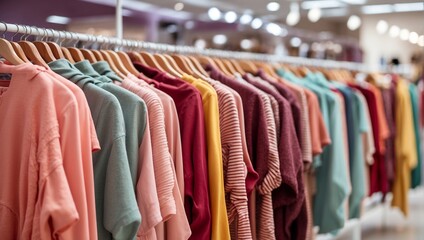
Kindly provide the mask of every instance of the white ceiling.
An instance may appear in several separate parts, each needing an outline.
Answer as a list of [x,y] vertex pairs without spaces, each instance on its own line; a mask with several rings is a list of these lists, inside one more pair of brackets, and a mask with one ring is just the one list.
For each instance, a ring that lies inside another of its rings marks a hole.
[[[184,7],[183,12],[191,13],[195,16],[200,17],[204,16],[210,7],[217,7],[223,12],[232,10],[240,14],[245,12],[249,12],[256,16],[259,16],[274,21],[284,20],[290,10],[290,3],[296,1],[282,0],[273,0],[280,3],[280,10],[273,12],[268,11],[266,8],[267,3],[271,2],[272,0],[182,0],[178,1],[160,0],[132,0],[141,3],[148,3],[163,8],[173,9],[176,2],[180,2],[184,3]],[[366,3],[360,5],[348,4],[345,2],[356,2],[352,0],[340,0],[342,7],[337,8],[325,9],[322,10],[323,18],[330,17],[341,19],[348,18],[351,14],[362,15],[361,7],[368,5],[390,4],[420,2],[419,0],[361,0]],[[300,8],[302,16],[307,14],[307,10]],[[309,0],[305,1],[297,1],[301,4],[304,2],[314,2],[318,0]]]

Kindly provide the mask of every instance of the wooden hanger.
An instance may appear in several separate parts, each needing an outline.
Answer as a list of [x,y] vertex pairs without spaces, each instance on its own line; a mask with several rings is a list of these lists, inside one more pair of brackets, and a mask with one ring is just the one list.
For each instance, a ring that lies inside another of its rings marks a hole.
[[107,51],[105,50],[99,50],[99,52],[106,62],[108,62],[109,65],[114,72],[121,78],[125,78],[127,76],[123,73],[122,73],[120,69],[115,65],[114,61]]
[[165,57],[164,57],[160,54],[155,54],[153,55],[158,64],[162,67],[161,68],[165,70],[165,72],[166,72],[176,77],[180,78],[183,76],[173,68],[172,67],[168,62]]
[[96,61],[105,61],[105,60],[99,50],[97,50],[91,49],[91,51],[96,59]]
[[132,62],[139,62],[145,65],[147,65],[147,64],[139,53],[135,51],[130,51],[132,52],[127,52],[128,55]]
[[154,56],[150,53],[145,51],[141,51],[143,52],[140,52],[141,57],[143,58],[145,63],[149,66],[155,68],[164,72],[166,72],[158,62]]
[[48,68],[48,66],[47,64],[42,57],[34,44],[33,44],[25,39],[18,42],[18,43],[22,48],[25,54],[34,64],[42,66]]
[[46,35],[47,35],[47,31],[46,29],[42,29],[44,30],[44,34],[41,39],[40,41],[34,41],[33,43],[42,57],[46,62],[51,62],[56,60],[56,59],[48,44],[44,41],[43,40]]
[[125,67],[123,63],[120,59],[118,55],[114,51],[110,50],[100,50],[102,56],[109,62],[110,66],[112,62],[120,74],[121,73],[123,77],[121,78],[124,78],[130,73],[128,69]]
[[233,76],[238,72],[231,63],[228,59],[221,59],[221,60],[227,69]]
[[198,70],[198,72],[202,74],[203,76],[208,77],[209,75],[204,69],[200,63],[195,57],[191,56],[187,56],[187,59],[192,62],[194,67]]
[[171,56],[172,58],[176,63],[179,68],[185,73],[193,76],[195,75],[193,70],[182,57],[181,55],[176,54],[172,54]]
[[167,60],[170,63],[171,67],[172,67],[178,72],[183,75],[183,74],[187,74],[187,72],[183,71],[177,63],[170,55],[166,54],[162,54]]
[[230,63],[232,64],[234,68],[239,74],[244,75],[245,73],[245,72],[241,67],[238,62],[233,59],[229,59]]
[[211,57],[201,55],[197,55],[193,58],[196,58],[200,64],[204,67],[207,65],[211,65],[215,67],[217,67],[216,63],[210,58]]
[[275,72],[273,68],[267,63],[263,62],[257,62],[258,66],[260,66],[260,68],[262,68],[265,72],[266,73],[270,76],[274,78],[278,78],[279,77]]
[[229,76],[233,76],[233,74],[227,69],[225,65],[221,60],[222,59],[216,58],[212,58],[212,59],[216,64],[218,67],[225,75]]
[[[94,54],[90,49],[86,49],[85,50],[84,45],[80,50],[84,58],[90,62],[90,63],[94,63],[97,62],[96,56]],[[91,35],[88,36],[90,42],[91,41],[96,39],[92,39]]]
[[13,64],[13,65],[17,65],[25,63],[16,53],[11,43],[3,38],[0,38],[0,55],[4,58],[9,62]]
[[238,60],[238,62],[240,66],[245,72],[254,74],[257,73],[258,69],[257,68],[251,61],[245,60]]
[[65,58],[71,63],[74,64],[75,62],[75,61],[72,56],[69,50],[65,47],[61,47],[62,53],[63,53]]
[[134,66],[132,63],[131,59],[129,58],[128,54],[122,51],[118,51],[117,55],[121,60],[126,68],[127,69],[128,69],[130,73],[136,76],[138,76],[140,73]]
[[25,62],[30,62],[30,60],[28,59],[23,51],[23,50],[18,43],[10,41],[10,43],[12,46],[15,52],[18,56],[21,59]]
[[208,77],[209,79],[208,74],[204,74],[198,70],[196,66],[193,63],[187,56],[181,55],[180,55],[185,62],[186,62],[188,66],[193,72],[195,77],[202,79],[207,79]]

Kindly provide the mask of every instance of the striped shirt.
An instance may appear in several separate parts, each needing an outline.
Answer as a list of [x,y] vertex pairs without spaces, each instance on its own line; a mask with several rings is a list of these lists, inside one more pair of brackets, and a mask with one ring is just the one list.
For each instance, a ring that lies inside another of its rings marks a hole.
[[241,135],[236,104],[235,99],[231,92],[221,83],[211,79],[205,79],[216,91],[218,98],[222,152],[224,171],[224,179],[227,209],[231,235],[231,239],[252,239],[248,209],[248,202],[245,183],[245,179],[247,174],[247,170],[243,158],[243,152]]

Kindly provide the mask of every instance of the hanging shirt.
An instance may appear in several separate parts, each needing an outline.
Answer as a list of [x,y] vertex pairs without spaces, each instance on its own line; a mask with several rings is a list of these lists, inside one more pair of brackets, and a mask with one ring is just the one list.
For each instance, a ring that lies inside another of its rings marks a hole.
[[185,74],[182,79],[191,84],[201,93],[205,117],[206,136],[208,159],[209,187],[209,192],[211,199],[211,212],[212,222],[211,239],[230,239],[230,235],[228,221],[228,216],[226,208],[222,208],[225,204],[225,197],[224,180],[222,156],[221,141],[221,137],[219,125],[219,116],[218,97],[215,90],[206,83]]
[[[125,134],[125,125],[122,110],[118,100],[114,95],[96,86],[94,79],[83,74],[70,63],[66,60],[61,59],[49,63],[49,67],[56,73],[73,82],[82,89],[87,99],[91,112],[100,144],[101,150],[93,154],[93,161],[96,204],[97,228],[99,239],[133,239],[136,235],[141,219],[138,209],[131,177],[126,147]],[[113,199],[113,201],[104,201],[107,199]]]
[[[278,146],[282,184],[279,188],[273,191],[273,198],[274,218],[276,233],[276,239],[304,239],[306,231],[307,219],[306,215],[299,216],[300,212],[305,203],[305,199],[302,173],[303,160],[299,144],[294,126],[294,121],[300,122],[300,113],[294,120],[291,110],[290,103],[278,93],[279,92],[268,83],[263,80],[248,75],[244,77],[248,82],[271,95],[278,101],[281,120],[282,118]],[[294,223],[298,220],[301,222]],[[296,218],[301,217],[301,220]]]
[[75,67],[81,71],[82,73],[95,79],[95,85],[111,93],[116,96],[120,103],[124,117],[126,134],[126,146],[133,184],[134,190],[137,182],[137,177],[139,147],[140,147],[145,129],[147,120],[146,115],[147,108],[145,103],[136,95],[115,85],[109,78],[99,75],[93,68],[88,60],[84,60],[75,64]]
[[110,67],[107,61],[98,61],[96,62],[91,64],[93,68],[99,75],[104,76],[116,82],[122,82],[122,80]]
[[411,182],[411,188],[415,188],[421,185],[421,173],[422,165],[421,144],[420,129],[419,125],[420,123],[419,106],[418,91],[417,87],[413,84],[409,84],[409,90],[413,115],[414,123],[414,132],[416,143],[417,166],[412,170],[411,177],[412,177]]
[[[75,238],[86,239],[97,239],[97,229],[94,182],[92,153],[100,149],[95,128],[89,107],[83,91],[77,86],[68,80],[50,70],[47,71],[52,77],[67,87],[74,95],[78,104],[78,121],[80,132],[74,119],[67,117],[63,122],[69,122],[70,128],[61,128],[60,136],[66,136],[73,141],[62,141],[62,154],[65,160],[69,157],[69,161],[64,161],[64,167],[71,190],[80,218],[73,231],[64,232],[64,238],[77,239]],[[80,152],[80,157],[77,156]]]
[[396,167],[394,184],[393,189],[392,207],[398,207],[405,216],[408,216],[409,212],[408,192],[411,186],[411,170],[417,166],[417,159],[416,144],[414,132],[414,122],[410,94],[408,89],[408,85],[402,78],[397,82],[396,93],[396,136],[395,140],[396,154]]
[[201,97],[198,91],[193,87],[183,81],[170,76],[164,73],[139,63],[134,63],[134,66],[149,79],[140,78],[152,85],[156,88],[163,91],[172,97],[176,104],[181,130],[183,161],[184,161],[185,195],[184,201],[186,214],[189,221],[192,232],[191,239],[210,239],[211,220],[209,202],[208,179],[206,149],[206,144],[203,107]]
[[27,63],[16,66],[9,66],[0,62],[0,73],[5,74],[5,79],[0,80],[0,138],[2,143],[0,147],[0,161],[2,165],[0,172],[0,181],[2,185],[0,189],[0,218],[2,222],[0,229],[1,236],[5,239],[55,239],[73,228],[78,221],[79,217],[64,168],[61,150],[61,140],[68,136],[60,136],[60,123],[58,117],[68,116],[73,119],[78,119],[77,102],[71,91],[62,84],[51,77],[44,68]]
[[[259,175],[257,188],[265,201],[260,200],[257,211],[260,216],[251,215],[253,238],[275,238],[274,229],[272,206],[271,192],[281,184],[281,177],[279,172],[278,151],[276,147],[270,147],[269,133],[268,129],[273,131],[272,127],[267,127],[275,123],[273,119],[273,115],[268,96],[259,93],[258,90],[246,83],[233,79],[228,78],[211,65],[206,68],[210,73],[210,77],[230,87],[239,93],[242,99],[245,121],[246,141],[250,157],[255,168]],[[254,206],[256,202],[251,198],[248,205]],[[267,106],[264,101],[268,101]],[[255,219],[256,224],[253,223]]]
[[246,190],[245,182],[247,171],[244,161],[243,156],[241,133],[235,99],[231,91],[226,88],[222,83],[211,79],[205,79],[216,91],[218,98],[219,115],[221,139],[221,145],[223,162],[226,199],[226,204],[229,224],[231,232],[231,239],[252,239],[248,207],[248,200]]
[[[124,79],[121,86],[138,95],[145,101],[151,114],[149,120],[151,128],[153,145],[154,145],[153,154],[155,162],[156,183],[162,183],[158,187],[159,200],[161,207],[163,222],[166,222],[165,226],[157,226],[156,233],[159,239],[165,239],[165,235],[174,239],[188,239],[191,234],[190,228],[185,213],[180,191],[176,179],[175,171],[172,159],[169,150],[165,129],[165,117],[162,104],[158,95],[145,84],[140,85],[134,82],[139,80],[134,75],[130,75]],[[175,209],[166,209],[172,207]]]

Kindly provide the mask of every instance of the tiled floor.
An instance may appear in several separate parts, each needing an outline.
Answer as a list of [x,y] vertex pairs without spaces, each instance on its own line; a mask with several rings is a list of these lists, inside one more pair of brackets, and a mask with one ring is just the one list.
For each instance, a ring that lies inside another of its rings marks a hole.
[[387,206],[381,206],[366,215],[361,221],[362,239],[365,240],[424,240],[424,189],[410,191],[410,216],[405,219],[398,209],[391,209]]
[[403,217],[399,210],[390,208],[388,203],[379,205],[368,211],[360,221],[360,224],[354,221],[349,223],[350,227],[345,228],[337,237],[332,237],[328,236],[322,237],[318,237],[318,240],[400,240],[424,240],[424,188],[413,190],[409,194],[410,202],[410,216],[407,218]]

